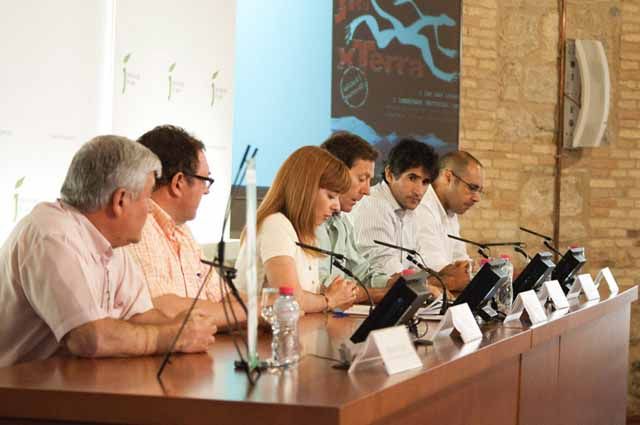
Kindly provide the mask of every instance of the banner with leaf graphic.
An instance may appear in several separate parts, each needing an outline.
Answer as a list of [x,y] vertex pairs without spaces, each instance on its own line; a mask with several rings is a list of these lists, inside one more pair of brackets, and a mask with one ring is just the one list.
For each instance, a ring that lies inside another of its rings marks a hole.
[[334,0],[333,20],[332,71],[332,131],[346,130],[358,134],[377,147],[385,156],[393,144],[402,137],[410,136],[429,144],[441,152],[457,149],[459,117],[460,32],[461,0],[366,0],[360,1]]
[[114,132],[134,139],[158,125],[170,124],[182,127],[204,142],[210,170],[215,181],[208,196],[203,198],[196,219],[189,225],[199,242],[209,242],[220,239],[211,229],[221,229],[223,212],[218,206],[227,198],[231,177],[231,145],[233,122],[233,82],[235,70],[235,42],[236,0],[192,0],[186,5],[166,0],[137,0],[133,2],[119,2],[115,12],[115,25],[114,62],[117,72],[114,79],[112,120]]

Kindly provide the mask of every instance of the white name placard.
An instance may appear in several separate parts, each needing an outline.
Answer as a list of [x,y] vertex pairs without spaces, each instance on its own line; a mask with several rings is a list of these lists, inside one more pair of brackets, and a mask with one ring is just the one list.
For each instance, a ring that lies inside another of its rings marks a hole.
[[465,344],[482,338],[482,333],[470,309],[469,308],[467,303],[455,305],[448,308],[444,317],[438,325],[434,334],[435,335],[448,333],[449,335],[453,332],[461,337],[461,338]]
[[387,374],[391,375],[408,370],[422,367],[422,362],[418,356],[405,326],[396,326],[372,331],[368,336],[363,349],[356,357],[349,368],[349,373],[353,373],[358,366],[371,361],[381,359],[383,361]]
[[617,294],[619,292],[619,288],[617,283],[609,267],[606,267],[599,271],[594,282],[596,288],[599,287],[600,281],[604,278],[607,285],[609,289],[610,294],[613,295]]
[[571,288],[568,294],[567,293],[567,298],[573,298],[577,297],[583,292],[588,302],[589,301],[594,301],[600,299],[600,295],[596,286],[595,285],[591,275],[587,273],[578,275]]
[[530,290],[519,293],[513,305],[510,313],[505,317],[504,322],[516,320],[522,318],[534,325],[545,322],[548,320],[546,313],[536,294],[533,290]]
[[550,299],[552,303],[555,310],[559,310],[569,308],[569,303],[564,293],[557,280],[552,280],[544,283],[542,288],[539,294],[539,298],[542,303],[545,303],[547,299]]

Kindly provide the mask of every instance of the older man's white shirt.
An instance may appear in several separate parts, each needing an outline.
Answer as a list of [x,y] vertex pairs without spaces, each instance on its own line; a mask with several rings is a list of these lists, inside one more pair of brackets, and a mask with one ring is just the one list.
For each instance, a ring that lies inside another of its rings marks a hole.
[[427,266],[435,270],[439,271],[447,265],[459,260],[470,260],[464,243],[448,237],[448,234],[460,237],[460,227],[457,214],[453,213],[448,214],[436,194],[431,184],[415,212],[418,230],[417,237],[417,244]]

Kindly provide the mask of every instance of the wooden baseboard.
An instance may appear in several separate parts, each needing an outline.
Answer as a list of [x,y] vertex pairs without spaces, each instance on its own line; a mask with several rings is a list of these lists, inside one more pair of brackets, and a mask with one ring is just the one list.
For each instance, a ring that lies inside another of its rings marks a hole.
[[628,416],[627,418],[626,425],[640,425],[640,416]]

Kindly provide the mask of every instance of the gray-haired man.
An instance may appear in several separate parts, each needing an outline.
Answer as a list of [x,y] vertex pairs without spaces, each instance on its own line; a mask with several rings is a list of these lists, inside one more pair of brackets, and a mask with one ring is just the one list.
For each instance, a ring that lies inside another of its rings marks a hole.
[[[61,191],[61,199],[53,203],[41,203],[17,225],[0,251],[0,298],[4,307],[0,310],[0,366],[50,357],[60,351],[86,357],[129,356],[153,354],[165,352],[179,327],[181,318],[169,319],[154,308],[138,268],[120,247],[138,241],[148,212],[148,201],[156,175],[161,168],[158,158],[146,148],[125,138],[114,136],[100,136],[86,143],[74,156]],[[210,317],[197,312],[187,326],[175,350],[187,352],[205,351],[212,342],[216,329]]]

